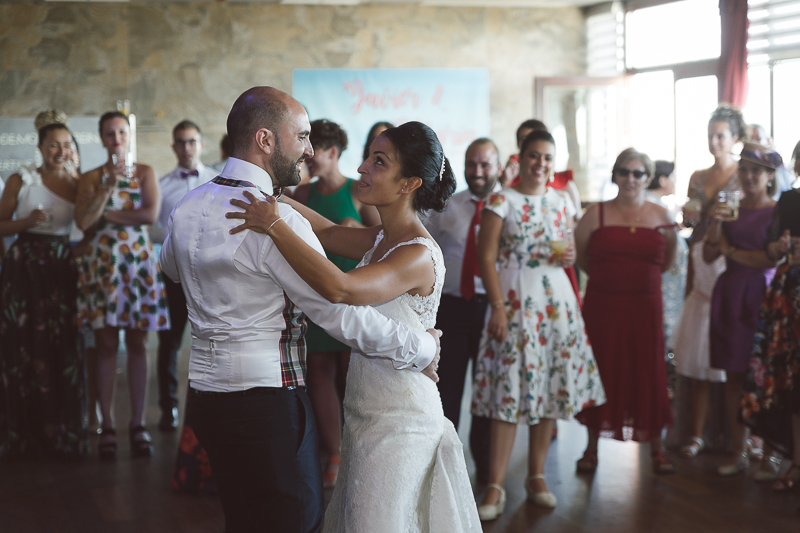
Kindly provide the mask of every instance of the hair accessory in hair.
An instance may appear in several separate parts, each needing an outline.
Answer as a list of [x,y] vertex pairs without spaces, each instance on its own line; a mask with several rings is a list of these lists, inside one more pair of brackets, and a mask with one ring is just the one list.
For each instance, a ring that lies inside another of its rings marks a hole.
[[61,124],[66,126],[68,122],[68,117],[64,112],[54,109],[49,109],[38,114],[35,119],[34,124],[37,131],[52,124]]
[[771,169],[776,169],[782,166],[783,162],[779,153],[771,150],[759,144],[753,143],[745,143],[741,153],[741,159],[747,160],[761,165]]
[[439,181],[442,181],[445,168],[445,157],[443,152],[442,161],[442,162],[440,170],[438,177]]

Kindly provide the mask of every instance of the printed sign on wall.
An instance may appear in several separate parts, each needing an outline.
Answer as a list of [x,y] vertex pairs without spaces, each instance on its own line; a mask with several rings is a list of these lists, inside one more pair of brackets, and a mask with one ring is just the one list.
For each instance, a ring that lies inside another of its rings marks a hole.
[[[33,163],[39,166],[43,162],[38,147],[38,134],[34,126],[34,116],[13,118],[0,118],[0,176],[4,181],[18,170],[20,166]],[[79,146],[81,158],[81,171],[85,172],[99,166],[106,161],[107,154],[100,141],[98,129],[99,117],[70,117],[68,127],[75,137]]]
[[340,159],[340,170],[345,176],[358,178],[357,169],[361,163],[364,144],[370,128],[376,122],[387,121],[397,125],[410,121],[424,122],[436,132],[456,175],[459,190],[466,188],[463,174],[465,149],[474,139],[489,135],[489,96],[488,71],[484,69],[301,69],[293,71],[293,96],[305,106],[311,120],[325,118],[342,126],[348,134],[349,146]]

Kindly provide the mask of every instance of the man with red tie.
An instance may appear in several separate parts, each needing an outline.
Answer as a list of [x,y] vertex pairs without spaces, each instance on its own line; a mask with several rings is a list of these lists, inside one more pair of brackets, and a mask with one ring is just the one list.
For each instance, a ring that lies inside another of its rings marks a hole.
[[[162,412],[158,427],[163,431],[173,431],[178,427],[177,370],[177,359],[183,334],[187,321],[187,307],[186,300],[180,285],[164,277],[171,329],[159,331],[159,343],[157,363],[157,371],[159,395],[159,406]],[[172,132],[173,140],[172,148],[178,159],[178,166],[160,179],[159,184],[162,198],[161,211],[159,222],[162,229],[166,228],[169,217],[175,206],[187,192],[211,180],[217,175],[214,170],[203,165],[200,159],[204,146],[199,126],[190,120],[183,120],[174,127]],[[162,242],[164,237],[154,230],[153,235],[154,242]]]
[[[446,268],[446,274],[436,327],[444,332],[441,341],[441,359],[439,367],[439,387],[445,416],[458,428],[468,362],[476,357],[484,324],[487,306],[487,299],[478,270],[476,241],[482,208],[489,195],[500,188],[498,181],[503,170],[495,143],[487,138],[479,138],[471,143],[465,154],[465,177],[468,189],[453,195],[442,213],[432,215],[425,225],[442,250]],[[490,419],[473,417],[470,435],[470,447],[476,463],[478,483],[487,483],[488,474]]]

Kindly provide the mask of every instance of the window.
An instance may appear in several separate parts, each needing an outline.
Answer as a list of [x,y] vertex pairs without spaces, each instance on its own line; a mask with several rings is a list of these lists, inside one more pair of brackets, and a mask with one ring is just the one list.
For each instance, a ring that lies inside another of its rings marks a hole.
[[641,69],[701,60],[718,58],[720,54],[720,45],[721,31],[718,0],[683,0],[662,5],[637,9],[627,13],[625,33],[626,41],[626,61],[628,69]]
[[748,0],[748,18],[750,22],[748,33],[748,67],[749,89],[747,104],[743,111],[747,122],[761,124],[770,134],[773,139],[775,148],[785,159],[789,158],[800,135],[800,108],[797,104],[797,89],[800,85],[800,0]]

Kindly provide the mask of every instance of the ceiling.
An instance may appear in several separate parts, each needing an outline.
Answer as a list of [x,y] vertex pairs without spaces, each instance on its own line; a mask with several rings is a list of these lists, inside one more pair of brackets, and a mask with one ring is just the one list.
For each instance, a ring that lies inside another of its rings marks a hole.
[[[133,1],[168,2],[179,2],[214,1],[222,3],[253,3],[276,4],[325,5],[391,4],[412,4],[428,6],[461,7],[518,7],[541,8],[578,7],[593,5],[603,3],[602,0],[135,0]],[[48,2],[60,2],[69,1],[107,3],[124,3],[130,0],[44,0]]]

